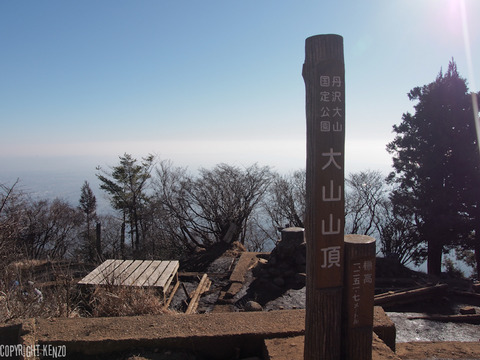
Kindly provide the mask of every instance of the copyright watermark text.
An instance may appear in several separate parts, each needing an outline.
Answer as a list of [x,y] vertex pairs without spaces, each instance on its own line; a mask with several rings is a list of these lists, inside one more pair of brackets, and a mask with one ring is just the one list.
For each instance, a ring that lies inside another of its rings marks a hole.
[[0,358],[26,357],[27,358],[35,357],[56,358],[63,358],[67,356],[66,345],[53,345],[49,344],[43,345],[27,345],[20,344],[16,345],[0,345]]

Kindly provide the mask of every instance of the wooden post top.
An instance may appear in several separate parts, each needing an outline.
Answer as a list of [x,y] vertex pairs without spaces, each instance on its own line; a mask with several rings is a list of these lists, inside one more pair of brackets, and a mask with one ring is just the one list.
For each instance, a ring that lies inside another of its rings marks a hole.
[[326,35],[318,35],[312,36],[306,39],[305,48],[305,63],[311,63],[315,64],[321,61],[330,60],[341,60],[343,63],[344,56],[343,41],[343,37],[339,35],[333,34],[328,34]]
[[304,232],[304,228],[298,227],[290,227],[282,229],[282,232]]
[[365,235],[350,234],[344,236],[344,240],[346,243],[357,244],[368,244],[373,243],[376,241],[373,237]]

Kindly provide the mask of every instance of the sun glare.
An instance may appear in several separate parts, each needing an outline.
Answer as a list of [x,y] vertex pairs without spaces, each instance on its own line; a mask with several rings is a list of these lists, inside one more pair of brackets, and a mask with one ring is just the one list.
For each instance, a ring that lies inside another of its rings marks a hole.
[[[469,33],[468,20],[466,7],[465,0],[457,0],[460,6],[460,10],[462,29],[465,50],[465,54],[467,62],[468,72],[468,77],[470,81],[470,90],[475,91],[476,90],[475,77],[473,64],[471,52],[471,43]],[[479,111],[477,97],[474,92],[472,92],[472,105],[475,122],[477,137],[477,143],[480,152],[480,134]]]

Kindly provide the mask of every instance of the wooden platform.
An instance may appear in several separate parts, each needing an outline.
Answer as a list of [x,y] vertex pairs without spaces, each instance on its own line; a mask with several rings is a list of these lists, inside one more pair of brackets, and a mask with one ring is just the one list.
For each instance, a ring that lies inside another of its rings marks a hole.
[[179,266],[178,260],[168,261],[136,260],[116,260],[110,259],[105,261],[81,280],[80,279],[79,284],[96,285],[115,285],[124,286],[153,287],[158,288],[165,293],[172,281],[177,278],[177,274]]

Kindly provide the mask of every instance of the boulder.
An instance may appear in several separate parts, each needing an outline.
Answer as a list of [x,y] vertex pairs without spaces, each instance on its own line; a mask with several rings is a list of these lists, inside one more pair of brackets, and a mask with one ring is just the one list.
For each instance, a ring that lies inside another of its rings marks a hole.
[[245,305],[244,310],[247,311],[251,312],[256,311],[263,311],[263,310],[262,306],[258,303],[254,301],[248,301]]

